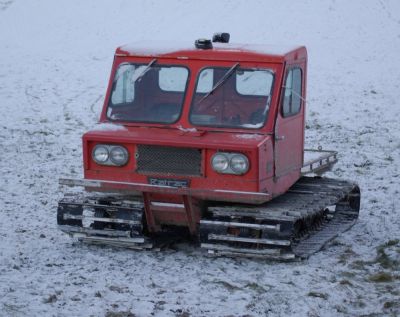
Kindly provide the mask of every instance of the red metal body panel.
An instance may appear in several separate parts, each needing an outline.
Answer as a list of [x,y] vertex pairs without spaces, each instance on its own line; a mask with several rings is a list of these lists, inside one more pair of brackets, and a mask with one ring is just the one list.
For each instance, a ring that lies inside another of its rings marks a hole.
[[285,69],[286,72],[293,68],[300,68],[302,71],[302,93],[301,108],[299,113],[295,115],[284,118],[282,114],[283,93],[281,96],[275,123],[275,147],[274,151],[275,171],[275,176],[279,181],[280,185],[277,189],[279,194],[286,192],[289,187],[299,179],[303,162],[304,137],[305,125],[305,101],[306,86],[305,82],[306,74],[306,59],[302,59],[300,60],[288,62]]
[[[189,80],[180,118],[171,125],[124,122],[117,122],[126,128],[112,131],[92,131],[83,135],[84,175],[87,180],[105,180],[102,189],[117,188],[143,193],[149,231],[159,231],[159,224],[174,224],[188,226],[192,234],[201,216],[201,200],[216,200],[229,202],[261,203],[283,193],[299,178],[303,159],[305,102],[302,102],[302,109],[300,113],[290,118],[282,118],[280,113],[282,88],[287,65],[299,65],[303,71],[302,94],[305,98],[306,86],[306,68],[307,54],[304,46],[284,51],[263,46],[216,44],[212,50],[203,50],[191,48],[161,49],[142,42],[141,45],[126,46],[117,49],[100,122],[108,122],[106,110],[112,89],[113,78],[119,65],[126,62],[147,64],[156,56],[158,64],[186,66],[190,70]],[[189,120],[189,113],[198,74],[203,68],[212,66],[229,68],[239,61],[242,68],[269,68],[275,75],[268,118],[264,126],[258,129],[202,127],[192,125]],[[136,146],[145,144],[198,149],[202,151],[201,175],[194,176],[168,175],[160,175],[167,178],[190,180],[189,188],[157,188],[148,185],[150,174],[138,173],[135,158]],[[246,155],[250,163],[250,170],[243,175],[219,174],[211,166],[211,158],[217,151],[236,152]],[[92,160],[91,154],[95,144],[115,144],[122,145],[129,151],[130,161],[124,166],[120,167],[99,165]],[[285,135],[285,140],[277,141],[275,136]],[[155,201],[174,204],[173,205],[153,204]],[[111,182],[123,182],[126,186],[118,185]],[[240,194],[242,191],[249,195]]]
[[114,55],[126,57],[158,57],[176,59],[205,60],[212,61],[212,65],[216,61],[241,61],[258,62],[265,61],[273,63],[285,63],[283,62],[298,60],[307,58],[307,53],[305,47],[301,46],[283,46],[259,44],[246,44],[224,43],[213,43],[213,48],[209,50],[196,49],[192,43],[172,42],[164,43],[148,41],[143,41],[118,47]]
[[[258,149],[261,143],[265,142],[265,138],[271,139],[271,136],[256,135],[250,139],[243,138],[240,133],[230,134],[211,132],[207,132],[201,136],[193,135],[189,132],[183,133],[179,130],[142,127],[130,127],[125,131],[93,131],[84,135],[83,140],[83,151],[86,158],[84,166],[85,172],[85,178],[92,179],[98,179],[137,183],[148,183],[147,178],[149,174],[143,175],[135,172],[136,168],[134,159],[129,160],[128,164],[122,167],[118,167],[99,165],[91,159],[91,154],[95,145],[100,143],[124,145],[130,153],[130,157],[134,158],[135,148],[135,144],[147,144],[194,148],[204,149],[205,157],[203,167],[203,175],[194,177],[184,176],[168,176],[172,178],[190,179],[191,184],[191,188],[202,189],[206,188],[217,189],[223,189],[259,192],[258,173]],[[212,169],[209,163],[213,154],[218,150],[222,150],[243,153],[248,157],[251,163],[249,172],[242,176],[225,174],[219,174]]]

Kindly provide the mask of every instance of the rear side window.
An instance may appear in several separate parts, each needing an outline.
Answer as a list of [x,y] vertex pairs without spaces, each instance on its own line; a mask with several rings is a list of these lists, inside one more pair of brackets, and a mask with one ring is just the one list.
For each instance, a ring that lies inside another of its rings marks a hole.
[[282,116],[287,117],[295,115],[299,113],[301,108],[302,80],[302,70],[299,68],[291,68],[287,73],[284,90],[284,94],[282,110]]

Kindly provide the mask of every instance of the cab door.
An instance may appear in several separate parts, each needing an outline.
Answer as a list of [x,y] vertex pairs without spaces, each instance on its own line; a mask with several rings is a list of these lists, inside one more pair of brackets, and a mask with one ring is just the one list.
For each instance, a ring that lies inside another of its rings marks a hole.
[[286,67],[285,75],[282,89],[279,110],[276,121],[274,134],[275,144],[275,178],[278,179],[285,176],[287,187],[291,186],[300,176],[301,169],[303,162],[304,134],[304,111],[305,107],[304,102],[305,89],[304,76],[304,65],[291,65]]

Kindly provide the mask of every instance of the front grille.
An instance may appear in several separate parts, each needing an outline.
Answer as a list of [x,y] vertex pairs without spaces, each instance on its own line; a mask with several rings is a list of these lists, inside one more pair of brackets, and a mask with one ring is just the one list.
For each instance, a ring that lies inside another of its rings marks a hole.
[[137,145],[136,160],[138,173],[147,174],[189,175],[197,176],[201,175],[201,149],[171,147],[148,145]]

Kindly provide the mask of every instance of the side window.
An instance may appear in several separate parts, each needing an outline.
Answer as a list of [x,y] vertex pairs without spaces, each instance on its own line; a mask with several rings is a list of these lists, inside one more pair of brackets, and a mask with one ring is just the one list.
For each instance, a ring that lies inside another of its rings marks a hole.
[[286,79],[282,109],[282,117],[288,117],[294,115],[300,112],[301,107],[302,81],[302,72],[300,68],[293,68],[288,71]]

